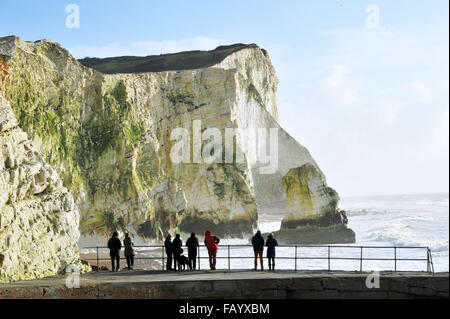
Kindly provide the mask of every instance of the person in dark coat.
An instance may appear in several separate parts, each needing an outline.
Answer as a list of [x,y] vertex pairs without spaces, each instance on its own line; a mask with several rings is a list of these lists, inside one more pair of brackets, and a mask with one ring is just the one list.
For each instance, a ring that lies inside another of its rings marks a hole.
[[128,232],[127,234],[126,232],[124,241],[123,241],[125,249],[124,253],[127,263],[128,270],[132,270],[134,266],[134,259],[135,253],[134,248],[134,244],[129,236]]
[[218,245],[220,241],[220,239],[212,234],[208,229],[205,233],[205,237],[204,241],[205,245],[206,246],[208,251],[210,268],[211,270],[215,270],[216,268],[216,258],[218,249]]
[[274,238],[272,233],[268,235],[268,238],[266,242],[267,251],[267,255],[269,267],[269,270],[275,270],[275,247],[278,246],[278,243],[276,239]]
[[257,263],[258,257],[260,260],[261,270],[264,270],[263,261],[264,240],[262,236],[260,231],[258,230],[254,237],[253,235],[252,242],[252,244],[254,252],[254,258],[255,256],[254,263],[254,270],[257,270]]
[[171,241],[172,236],[169,234],[168,234],[164,243],[166,255],[167,255],[167,259],[166,270],[172,270],[173,248],[172,250],[172,239]]
[[178,260],[181,255],[183,251],[182,246],[182,241],[180,237],[180,234],[176,234],[176,236],[172,243],[173,257],[174,255],[173,261],[174,259],[174,269],[176,270],[178,264],[178,270],[181,270],[181,266],[179,265]]
[[189,269],[191,270],[195,270],[196,268],[196,260],[199,243],[197,238],[194,233],[192,233],[190,238],[188,238],[186,242],[186,246],[188,247],[188,251]]
[[[121,242],[118,237],[118,233],[114,232],[112,236],[109,240],[108,243],[108,247],[110,250],[110,254],[112,267],[112,271],[120,271],[120,257],[119,252],[122,247]],[[115,260],[117,265],[115,266]]]

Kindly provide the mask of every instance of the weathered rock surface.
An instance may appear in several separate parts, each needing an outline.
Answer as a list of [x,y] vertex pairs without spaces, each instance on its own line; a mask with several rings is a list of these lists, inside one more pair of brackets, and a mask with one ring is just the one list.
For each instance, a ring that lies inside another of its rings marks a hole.
[[72,196],[64,186],[56,171],[46,163],[44,156],[34,144],[28,139],[27,134],[20,129],[10,106],[0,94],[0,281],[10,281],[39,278],[56,274],[65,269],[66,265],[73,264],[80,266],[77,242],[80,234],[78,229],[79,221],[79,214]]
[[280,231],[276,233],[278,239],[285,243],[319,244],[334,243],[351,243],[355,242],[355,236],[354,232],[346,227],[348,221],[345,211],[339,210],[338,206],[339,196],[335,190],[327,186],[322,173],[313,165],[308,163],[303,166],[291,169],[287,174],[283,176],[282,180],[287,199],[287,204],[285,216],[282,222]]
[[[314,167],[325,184],[325,178],[308,151],[279,126],[276,102],[277,78],[267,52],[254,45],[242,45],[220,48],[207,54],[199,53],[204,62],[195,62],[194,70],[175,62],[177,71],[137,73],[119,73],[128,70],[116,60],[94,61],[113,74],[104,74],[82,65],[63,48],[52,41],[23,42],[16,37],[0,38],[0,92],[10,101],[20,125],[41,148],[48,162],[56,169],[73,196],[81,214],[80,228],[83,234],[106,233],[112,230],[134,229],[142,237],[157,238],[169,230],[203,233],[207,227],[220,236],[241,236],[252,231],[256,226],[258,211],[262,211],[275,202],[283,210],[287,200],[282,178],[292,169],[308,164]],[[209,144],[211,140],[197,141],[193,133],[195,120],[202,120],[200,132],[207,128],[218,128],[224,137],[226,128],[242,129],[236,133],[234,154],[243,153],[243,161],[238,163],[174,163],[170,156],[172,147],[178,142],[170,138],[174,128],[184,127],[189,131],[189,146],[192,162],[196,148]],[[261,169],[268,168],[252,150],[256,140],[244,132],[257,132],[259,128],[278,128],[276,167],[268,173],[261,173]],[[319,205],[313,206],[318,212],[336,198],[328,197],[311,187],[310,194]],[[288,221],[303,215],[290,214],[295,205],[288,209]],[[137,61],[132,72],[146,69]]]

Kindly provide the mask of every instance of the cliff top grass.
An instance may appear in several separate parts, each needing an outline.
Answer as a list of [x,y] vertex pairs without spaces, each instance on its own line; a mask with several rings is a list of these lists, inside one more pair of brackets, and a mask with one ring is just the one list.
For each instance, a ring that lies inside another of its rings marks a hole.
[[220,46],[213,50],[207,51],[187,51],[178,53],[170,54],[152,55],[143,57],[139,56],[127,56],[103,58],[93,58],[87,57],[78,61],[85,66],[106,74],[125,73],[159,72],[168,71],[174,71],[196,69],[210,67],[221,62],[228,56],[243,49],[250,48],[258,48],[256,44],[236,44],[227,46]]

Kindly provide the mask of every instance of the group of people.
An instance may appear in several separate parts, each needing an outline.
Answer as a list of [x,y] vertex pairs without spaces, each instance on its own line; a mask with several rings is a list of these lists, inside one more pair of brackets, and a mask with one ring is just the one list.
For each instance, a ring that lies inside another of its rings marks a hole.
[[[183,252],[182,248],[183,244],[179,234],[176,234],[175,239],[171,240],[172,236],[168,233],[164,244],[167,257],[166,269],[169,270],[175,269],[181,270],[182,264],[180,259]],[[205,237],[204,242],[207,248],[209,257],[209,263],[211,271],[216,269],[216,260],[218,245],[220,239],[212,234],[208,229],[205,233]],[[186,244],[188,251],[188,255],[187,259],[189,270],[196,270],[196,262],[199,245],[198,239],[193,232],[190,237],[187,239]],[[173,262],[173,268],[171,267]]]
[[[120,257],[119,253],[122,247],[122,243],[118,237],[118,233],[114,232],[112,236],[109,240],[107,245],[110,250],[111,263],[112,267],[112,271],[120,271]],[[132,270],[134,265],[134,255],[135,257],[134,244],[128,234],[129,233],[125,233],[125,238],[123,242],[125,249],[124,253],[127,263],[128,270]]]
[[[267,247],[267,254],[269,270],[275,270],[275,248],[278,244],[273,234],[269,234],[266,242],[260,232],[258,231],[252,238],[252,244],[254,252],[254,270],[257,270],[258,258],[260,261],[260,268],[264,270],[263,255],[264,247]],[[175,237],[172,241],[172,236],[168,234],[164,243],[165,250],[167,257],[166,270],[180,270],[184,261],[182,257],[183,249],[183,243],[179,233]],[[207,249],[209,257],[209,265],[211,270],[216,270],[216,263],[218,247],[220,239],[212,234],[208,229],[205,233],[204,243]],[[112,237],[108,240],[108,246],[110,253],[112,267],[112,271],[120,271],[120,257],[119,253],[122,247],[122,243],[118,237],[118,233],[114,232]],[[188,251],[188,255],[186,263],[190,270],[196,270],[196,262],[199,245],[198,239],[194,233],[187,239],[186,244]],[[123,241],[125,249],[124,254],[127,262],[128,270],[132,270],[134,265],[134,255],[135,257],[134,245],[127,232]]]
[[[279,244],[272,234],[268,235],[267,241],[265,241],[260,231],[258,231],[252,238],[252,244],[254,252],[254,270],[257,270],[258,262],[258,258],[260,261],[260,269],[264,269],[263,255],[264,247],[267,247],[267,254],[269,270],[275,270],[275,248]],[[183,252],[182,248],[183,244],[179,234],[176,234],[175,240],[171,240],[172,236],[168,234],[165,241],[165,249],[167,256],[166,270],[176,269],[181,270],[180,257]],[[216,263],[218,246],[220,239],[212,234],[208,229],[205,233],[205,238],[204,243],[207,249],[209,257],[209,265],[211,270],[216,270]],[[193,232],[186,242],[186,245],[188,249],[188,265],[190,270],[195,270],[199,242],[194,232]]]
[[267,241],[265,241],[259,230],[252,239],[252,244],[254,252],[254,270],[257,270],[258,257],[260,261],[260,266],[263,271],[264,267],[263,260],[263,256],[264,246],[268,247],[267,248],[267,256],[268,260],[269,270],[275,270],[275,248],[278,244],[277,240],[274,238],[272,233],[268,235]]

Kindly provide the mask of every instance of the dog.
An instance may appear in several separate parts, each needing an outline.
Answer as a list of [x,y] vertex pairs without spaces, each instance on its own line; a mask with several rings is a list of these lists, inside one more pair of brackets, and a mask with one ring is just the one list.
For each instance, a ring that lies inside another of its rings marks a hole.
[[188,258],[186,256],[182,255],[178,258],[178,269],[179,271],[183,270],[184,271],[189,264]]

